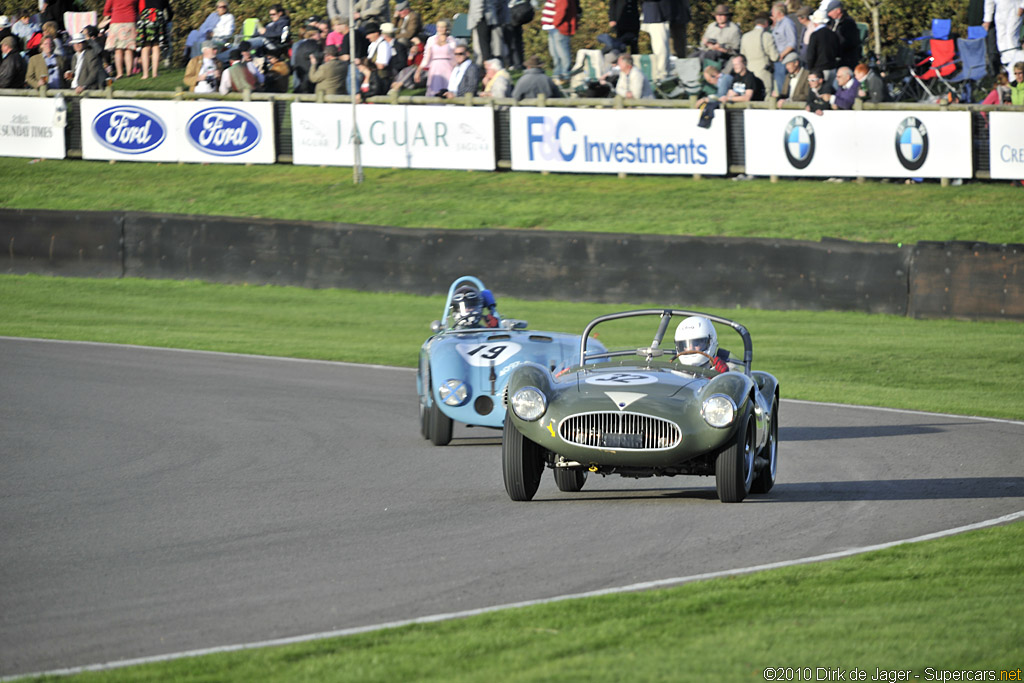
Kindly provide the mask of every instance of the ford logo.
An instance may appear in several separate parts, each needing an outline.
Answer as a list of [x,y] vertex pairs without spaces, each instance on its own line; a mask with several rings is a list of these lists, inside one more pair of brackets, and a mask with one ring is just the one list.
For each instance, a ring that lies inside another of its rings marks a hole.
[[93,128],[96,139],[108,149],[127,154],[140,154],[151,151],[159,146],[167,137],[167,128],[161,118],[148,110],[132,105],[121,105],[104,110],[93,120]]
[[242,110],[230,107],[213,107],[200,111],[190,118],[186,127],[189,142],[201,151],[218,156],[237,156],[252,150],[261,141],[261,128],[256,119]]

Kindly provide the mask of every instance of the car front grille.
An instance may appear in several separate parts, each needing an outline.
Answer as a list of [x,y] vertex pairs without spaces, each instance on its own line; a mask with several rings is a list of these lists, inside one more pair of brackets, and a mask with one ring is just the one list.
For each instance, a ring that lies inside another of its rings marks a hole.
[[667,420],[636,413],[624,412],[596,412],[568,416],[559,424],[559,433],[562,439],[569,443],[586,447],[601,448],[609,448],[619,450],[664,450],[674,448],[681,440],[681,429],[674,423]]

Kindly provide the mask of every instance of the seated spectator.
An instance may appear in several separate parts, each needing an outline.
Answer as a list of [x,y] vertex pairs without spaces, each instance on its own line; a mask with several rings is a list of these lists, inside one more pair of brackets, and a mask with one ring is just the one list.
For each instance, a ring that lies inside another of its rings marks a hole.
[[46,37],[41,40],[40,52],[29,59],[25,81],[26,87],[37,88],[45,86],[50,89],[64,89],[69,85],[64,77],[67,67],[67,61],[61,56],[56,54],[54,47],[54,38]]
[[837,70],[836,79],[838,86],[835,96],[831,100],[831,105],[832,109],[837,109],[848,110],[852,109],[857,97],[859,83],[853,76],[853,71],[848,67],[843,66]]
[[73,51],[65,48],[63,42],[58,35],[59,29],[56,22],[50,21],[44,23],[42,27],[42,38],[50,37],[53,41],[55,53],[67,59],[70,58]]
[[288,89],[291,73],[291,69],[287,62],[282,59],[284,48],[280,47],[275,47],[267,49],[266,58],[267,68],[264,83],[264,88],[266,92],[278,93],[286,93]]
[[409,59],[408,48],[403,44],[397,41],[396,36],[396,28],[394,24],[387,22],[381,25],[381,36],[386,41],[391,52],[391,57],[387,65],[385,72],[381,74],[388,86],[396,79],[400,72],[409,65]]
[[241,93],[246,90],[255,91],[258,85],[255,76],[243,62],[241,49],[235,48],[229,52],[229,67],[223,71],[218,91],[223,95],[231,93]]
[[453,52],[455,63],[448,81],[448,87],[440,94],[444,97],[449,99],[467,95],[475,95],[481,79],[481,69],[470,57],[467,45],[460,41]]
[[802,103],[806,101],[810,91],[808,83],[808,72],[801,64],[796,52],[790,52],[782,60],[787,73],[787,77],[779,94],[778,107],[789,101]]
[[218,0],[214,12],[207,17],[198,30],[198,39],[193,44],[191,58],[198,57],[203,42],[211,40],[221,45],[230,44],[233,39],[235,28],[235,16],[229,12],[229,5],[227,0]]
[[825,80],[824,75],[821,71],[813,71],[808,76],[807,81],[809,89],[806,101],[806,110],[820,116],[824,109],[829,109],[832,92],[830,84]]
[[0,41],[0,88],[16,89],[25,88],[27,66],[20,53],[19,39],[13,35],[8,35]]
[[543,63],[538,56],[534,55],[526,59],[524,63],[525,70],[513,89],[512,98],[516,101],[535,98],[541,94],[549,98],[559,98],[563,96],[561,91],[543,69]]
[[358,84],[357,101],[362,101],[370,97],[387,94],[387,87],[380,71],[375,64],[367,59],[357,59],[355,63],[358,75]]
[[727,94],[731,88],[733,78],[732,74],[724,74],[716,67],[712,65],[708,65],[704,69],[702,74],[704,81],[702,85],[702,90],[703,96],[697,100],[697,106],[701,106],[705,104],[709,101],[718,101]]
[[871,70],[864,64],[858,64],[854,70],[854,76],[859,83],[858,96],[862,101],[874,103],[888,102],[891,99],[888,88],[883,80],[878,74]]
[[1024,61],[1014,63],[1012,69],[1014,76],[1014,80],[1009,83],[1011,105],[1024,105]]
[[316,55],[311,55],[310,60],[312,67],[308,78],[315,86],[315,92],[330,95],[336,95],[345,94],[345,79],[348,72],[348,65],[339,58],[339,49],[337,45],[328,45],[323,51],[323,61],[322,65]]
[[624,53],[618,57],[617,64],[619,73],[614,92],[625,99],[654,99],[653,91],[650,83],[641,70],[634,67],[632,55]]
[[290,32],[290,18],[281,4],[273,4],[269,10],[270,22],[256,30],[260,34],[250,41],[254,47],[259,48],[269,45],[282,47],[288,44]]
[[746,60],[743,55],[737,55],[732,58],[732,70],[733,82],[731,88],[720,101],[730,103],[760,101],[765,100],[765,87],[763,82],[747,69]]
[[70,41],[75,54],[72,60],[70,70],[65,73],[65,80],[70,81],[70,87],[75,89],[77,94],[81,94],[85,89],[94,90],[104,89],[107,77],[97,40],[89,39],[85,34],[76,34]]
[[512,83],[510,74],[503,67],[500,58],[492,58],[484,63],[485,75],[483,80],[484,90],[480,95],[484,97],[502,98],[506,98],[511,95]]
[[700,40],[701,49],[699,55],[703,59],[710,59],[724,64],[728,63],[729,57],[739,52],[741,40],[741,31],[738,25],[731,20],[731,10],[726,4],[718,4],[714,10],[714,21],[707,26]]
[[217,58],[217,44],[212,40],[208,40],[201,43],[201,54],[189,61],[186,67],[183,80],[192,92],[201,93],[213,93],[219,89],[224,65]]

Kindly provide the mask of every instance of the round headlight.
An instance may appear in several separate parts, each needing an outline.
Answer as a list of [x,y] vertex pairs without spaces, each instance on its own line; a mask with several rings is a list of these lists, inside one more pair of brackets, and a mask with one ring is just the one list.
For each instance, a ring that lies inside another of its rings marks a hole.
[[449,379],[442,384],[438,389],[439,395],[444,403],[453,407],[463,405],[467,400],[469,396],[469,389],[465,382],[457,379]]
[[534,387],[527,386],[520,389],[513,394],[510,401],[510,405],[517,416],[522,419],[528,421],[534,421],[540,418],[546,412],[546,399],[541,391]]
[[737,409],[736,405],[730,397],[720,394],[714,394],[703,401],[701,413],[705,421],[713,427],[720,428],[727,427],[733,422]]

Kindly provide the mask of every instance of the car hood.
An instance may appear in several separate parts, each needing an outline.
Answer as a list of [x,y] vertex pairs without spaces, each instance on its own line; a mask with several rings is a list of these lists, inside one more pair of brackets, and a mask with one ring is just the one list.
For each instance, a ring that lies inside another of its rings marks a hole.
[[583,397],[596,399],[606,397],[612,400],[620,410],[641,399],[675,398],[680,399],[691,398],[697,390],[706,385],[709,380],[703,376],[684,372],[676,369],[638,366],[633,367],[613,366],[587,370],[576,373],[577,387],[578,391]]

